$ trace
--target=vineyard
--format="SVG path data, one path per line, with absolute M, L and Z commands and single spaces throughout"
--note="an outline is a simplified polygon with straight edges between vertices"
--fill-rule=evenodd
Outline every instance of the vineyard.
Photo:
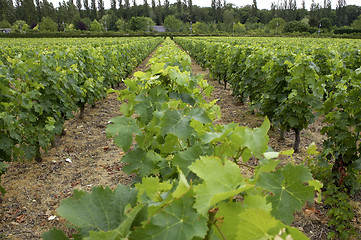
M 103 147 L 103 152 L 112 152 L 113 165 L 100 165 L 119 180 L 109 183 L 100 178 L 88 184 L 72 179 L 71 188 L 75 192 L 57 193 L 57 198 L 65 198 L 55 210 L 51 210 L 43 219 L 49 231 L 42 235 L 42 239 L 67 239 L 71 236 L 76 239 L 309 239 L 293 225 L 295 214 L 308 206 L 313 210 L 318 203 L 327 206 L 328 238 L 355 239 L 359 229 L 358 209 L 354 207 L 354 198 L 360 193 L 360 135 L 361 61 L 360 42 L 347 40 L 238 38 L 174 38 L 184 52 L 171 39 L 151 38 L 98 39 L 92 41 L 77 39 L 70 40 L 61 39 L 39 42 L 35 40 L 9 40 L 2 44 L 2 53 L 0 57 L 1 117 L 0 173 L 5 174 L 9 164 L 14 167 L 13 161 L 35 160 L 44 166 L 52 168 L 54 173 L 75 161 L 68 147 L 63 149 L 70 154 L 63 161 L 53 160 L 53 163 L 40 163 L 49 151 L 53 151 L 66 135 L 69 122 L 79 124 L 83 128 L 82 119 L 87 118 L 87 111 L 111 97 L 119 99 L 112 118 L 102 120 L 99 135 L 112 141 Z M 232 92 L 233 98 L 248 109 L 248 114 L 258 116 L 263 122 L 255 128 L 236 123 L 222 123 L 218 98 L 211 101 L 214 87 L 200 75 L 192 74 L 191 59 L 184 51 L 188 52 L 202 67 L 209 70 L 211 79 L 216 79 Z M 302 132 L 316 121 L 322 122 L 323 142 L 303 147 Z M 279 131 L 278 142 L 294 135 L 294 142 L 290 149 L 275 150 L 270 147 L 270 135 Z M 141 68 L 131 78 L 127 78 L 138 64 L 162 42 L 161 46 L 150 57 L 148 67 Z M 89 168 L 87 172 L 89 181 L 98 170 Z M 48 222 L 59 216 L 58 224 L 53 225 Z M 67 229 L 63 226 L 64 219 L 73 226 Z M 17 218 L 13 219 L 20 226 L 24 223 Z M 50 226 L 56 226 L 63 230 L 50 230 Z M 7 184 L 2 190 L 6 197 Z M 1 217 L 11 215 L 9 211 Z M 95 159 L 94 153 L 89 158 Z

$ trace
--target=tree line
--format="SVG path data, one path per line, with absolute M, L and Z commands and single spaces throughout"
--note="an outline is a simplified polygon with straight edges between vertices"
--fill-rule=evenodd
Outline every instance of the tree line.
M 361 29 L 361 6 L 347 5 L 345 0 L 338 0 L 336 9 L 331 8 L 331 0 L 325 0 L 321 2 L 312 1 L 311 6 L 307 7 L 303 1 L 299 9 L 296 0 L 284 0 L 273 2 L 270 9 L 259 9 L 256 0 L 250 5 L 239 7 L 221 0 L 212 0 L 210 7 L 200 7 L 192 4 L 192 0 L 179 0 L 171 5 L 169 0 L 144 0 L 142 5 L 137 5 L 136 0 L 111 0 L 111 5 L 109 9 L 105 9 L 104 0 L 62 0 L 57 8 L 47 0 L 4 0 L 0 0 L 0 28 L 11 28 L 14 32 L 37 31 L 83 31 L 87 30 L 98 31 L 118 31 L 122 32 L 133 31 L 151 31 L 150 25 L 164 25 L 168 31 L 177 32 L 211 33 L 220 32 L 233 32 L 240 33 L 249 31 L 260 32 L 294 31 L 303 32 L 330 31 L 335 28 L 350 26 L 357 29 Z

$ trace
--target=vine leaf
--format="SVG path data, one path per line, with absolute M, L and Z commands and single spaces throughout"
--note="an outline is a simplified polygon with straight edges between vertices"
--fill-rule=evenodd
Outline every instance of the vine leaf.
M 161 127 L 161 131 L 162 135 L 167 135 L 165 134 L 171 133 L 183 140 L 186 140 L 190 138 L 193 129 L 190 126 L 190 117 L 185 115 L 183 110 L 169 110 L 167 111 L 166 111 L 162 120 Z
M 175 200 L 163 208 L 156 214 L 152 216 L 146 225 L 142 228 L 136 229 L 130 236 L 131 239 L 161 239 L 165 240 L 174 239 L 190 240 L 196 237 L 203 238 L 208 230 L 207 225 L 207 219 L 199 214 L 197 212 L 193 207 L 194 201 L 190 190 L 187 194 L 180 198 Z
M 142 93 L 140 93 L 134 100 L 139 102 L 134 106 L 135 112 L 135 113 L 139 114 L 139 121 L 144 124 L 148 123 L 152 119 L 154 110 L 153 107 L 153 105 L 149 97 Z
M 270 127 L 270 123 L 267 117 L 263 124 L 259 128 L 251 129 L 247 127 L 240 127 L 236 128 L 234 133 L 236 133 L 231 136 L 231 140 L 235 143 L 239 143 L 240 146 L 249 148 L 252 153 L 253 154 L 257 157 L 258 157 L 267 151 L 269 138 L 267 133 Z
M 252 187 L 252 186 L 245 183 L 238 167 L 235 163 L 225 160 L 223 164 L 221 159 L 214 157 L 202 157 L 192 164 L 189 168 L 201 178 L 204 179 L 204 182 L 194 187 L 196 195 L 196 201 L 194 206 L 201 215 L 206 216 L 210 207 L 221 201 L 234 196 L 241 192 L 246 190 Z
M 140 204 L 133 208 L 134 209 L 126 210 L 126 213 L 127 217 L 116 229 L 109 231 L 100 231 L 98 232 L 94 231 L 90 231 L 89 233 L 89 237 L 85 237 L 84 240 L 105 240 L 103 239 L 110 240 L 125 240 L 129 239 L 127 238 L 130 233 L 130 229 L 133 222 L 137 216 L 139 212 L 143 209 L 144 205 Z
M 123 167 L 123 171 L 124 171 L 129 174 L 130 173 L 136 173 L 141 176 L 148 176 L 151 174 L 155 174 L 158 169 L 157 163 L 164 161 L 162 157 L 157 153 L 153 151 L 149 151 L 147 152 L 142 149 L 138 148 L 137 148 L 130 152 L 122 158 L 122 162 L 127 163 L 129 163 Z
M 55 228 L 47 232 L 42 234 L 42 239 L 45 240 L 69 240 L 69 239 L 65 234 L 63 231 L 59 230 L 58 230 Z
M 216 216 L 217 219 L 223 219 L 219 227 L 220 229 L 227 239 L 240 239 L 244 240 L 263 239 L 277 239 L 274 237 L 278 236 L 282 239 L 288 239 L 283 237 L 289 235 L 293 237 L 289 239 L 307 239 L 303 234 L 296 229 L 285 226 L 281 221 L 274 218 L 271 214 L 272 205 L 267 202 L 265 197 L 258 195 L 251 195 L 245 197 L 242 205 L 240 202 L 224 202 L 219 205 L 219 209 Z M 214 231 L 218 234 L 217 230 Z
M 91 193 L 74 190 L 74 194 L 72 198 L 63 200 L 57 211 L 59 215 L 67 220 L 76 227 L 81 235 L 86 236 L 89 231 L 107 231 L 115 229 L 124 221 L 127 219 L 126 210 L 130 205 L 135 206 L 137 202 L 137 190 L 129 188 L 128 186 L 119 185 L 112 191 L 109 187 L 103 188 L 102 186 L 93 188 Z
M 311 186 L 305 186 L 306 182 L 313 180 L 310 171 L 303 166 L 295 166 L 291 164 L 287 164 L 284 168 L 280 169 L 275 172 L 261 172 L 258 180 L 257 185 L 271 192 L 274 195 L 267 198 L 273 204 L 273 209 L 272 213 L 276 218 L 281 220 L 287 224 L 291 224 L 293 220 L 293 212 L 301 209 L 306 201 L 312 201 L 314 197 L 314 188 Z
M 114 142 L 117 146 L 122 148 L 125 152 L 128 151 L 132 144 L 133 140 L 133 133 L 137 135 L 141 135 L 141 132 L 135 119 L 128 117 L 121 116 L 113 118 L 110 120 L 113 124 L 108 125 L 106 130 L 108 138 L 109 137 L 114 137 Z
M 212 153 L 212 149 L 208 147 L 197 146 L 193 146 L 191 147 L 186 149 L 186 150 L 176 153 L 173 159 L 173 164 L 178 167 L 179 167 L 182 172 L 186 175 L 188 175 L 189 171 L 189 165 L 194 162 L 202 155 L 211 155 Z
M 137 195 L 141 196 L 144 192 L 146 194 L 148 198 L 154 202 L 161 202 L 164 200 L 161 195 L 163 192 L 167 192 L 168 191 L 172 188 L 172 184 L 168 182 L 159 182 L 159 178 L 153 177 L 144 177 L 146 178 L 142 178 L 142 184 L 138 183 L 134 186 L 139 190 L 139 194 Z

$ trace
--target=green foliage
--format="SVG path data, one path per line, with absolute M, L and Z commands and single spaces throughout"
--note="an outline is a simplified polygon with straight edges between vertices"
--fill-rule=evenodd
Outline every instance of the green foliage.
M 126 24 L 125 20 L 121 19 L 118 19 L 116 23 L 117 31 L 122 32 L 124 32 L 126 29 Z
M 292 33 L 295 32 L 301 32 L 299 33 L 305 32 L 309 32 L 310 30 L 309 26 L 302 22 L 298 21 L 291 21 L 286 24 L 284 28 L 284 32 Z
M 91 193 L 83 192 L 75 190 L 71 199 L 65 199 L 56 212 L 73 224 L 80 234 L 85 235 L 90 231 L 109 231 L 118 228 L 123 222 L 127 221 L 130 212 L 129 209 L 133 208 L 137 203 L 137 191 L 125 186 L 120 185 L 112 191 L 108 187 L 94 187 Z M 126 237 L 130 229 L 124 229 L 125 231 L 122 237 Z M 138 213 L 141 209 L 137 209 Z
M 308 239 L 297 230 L 286 225 L 291 221 L 293 212 L 313 197 L 315 187 L 306 184 L 313 179 L 304 165 L 296 166 L 292 164 L 281 166 L 271 157 L 277 157 L 280 153 L 266 153 L 269 139 L 267 135 L 270 125 L 267 119 L 261 127 L 253 129 L 239 126 L 233 123 L 228 125 L 214 125 L 211 121 L 217 116 L 218 108 L 203 99 L 202 92 L 210 94 L 209 85 L 200 76 L 194 76 L 189 73 L 190 60 L 171 41 L 167 40 L 150 61 L 151 67 L 145 72 L 135 73 L 136 78 L 124 80 L 128 88 L 120 91 L 120 100 L 128 100 L 121 105 L 123 116 L 114 118 L 107 129 L 108 136 L 115 136 L 114 142 L 127 151 L 122 160 L 125 164 L 123 171 L 137 173 L 135 188 L 130 189 L 120 185 L 113 193 L 110 189 L 96 188 L 90 193 L 75 191 L 72 199 L 64 200 L 58 210 L 59 215 L 63 216 L 78 228 L 78 234 L 85 239 L 115 238 L 146 239 L 256 239 L 262 238 L 273 239 Z M 251 157 L 259 159 L 261 164 L 255 168 L 253 177 L 242 177 L 238 163 L 242 161 L 245 166 Z M 237 201 L 237 197 L 243 197 L 245 201 Z M 95 215 L 89 216 L 89 208 Z M 51 233 L 61 234 L 52 229 Z M 107 222 L 103 216 L 109 216 Z M 123 228 L 125 220 L 128 224 Z M 132 149 L 129 144 L 134 144 Z M 96 232 L 91 231 L 97 228 Z
M 167 32 L 182 32 L 187 29 L 186 28 L 185 24 L 180 20 L 178 19 L 173 15 L 167 15 L 169 16 L 165 17 L 163 26 L 166 28 Z
M 137 38 L 128 41 L 124 39 L 110 40 L 101 39 L 89 41 L 79 39 L 49 41 L 39 45 L 39 41 L 32 45 L 30 40 L 9 42 L 3 50 L 4 54 L 0 61 L 0 164 L 0 173 L 4 173 L 5 167 L 2 162 L 23 159 L 41 161 L 41 149 L 47 150 L 55 136 L 61 134 L 65 120 L 73 117 L 76 110 L 86 104 L 93 104 L 106 95 L 107 88 L 118 83 L 129 74 L 132 70 L 162 39 L 158 38 Z
M 0 22 L 0 28 L 11 28 L 11 24 L 6 20 L 5 19 L 1 21 Z
M 91 23 L 89 31 L 90 29 L 90 31 L 94 31 L 98 32 L 102 31 L 102 27 L 100 23 L 96 20 L 95 20 Z
M 26 22 L 22 20 L 19 20 L 15 22 L 12 26 L 12 32 L 21 33 L 25 33 L 29 30 L 29 26 Z
M 319 22 L 319 26 L 320 25 L 322 29 L 327 29 L 325 30 L 330 31 L 332 27 L 332 23 L 330 19 L 328 18 L 321 18 Z
M 74 24 L 70 23 L 72 24 L 67 24 L 64 30 L 66 32 L 71 32 L 75 31 L 75 29 Z
M 323 92 L 322 82 L 317 81 L 319 77 L 317 73 L 317 66 L 314 65 L 311 57 L 306 56 L 301 53 L 297 55 L 290 52 L 286 49 L 278 49 L 277 51 L 270 53 L 270 49 L 254 46 L 252 48 L 247 45 L 236 44 L 219 41 L 206 41 L 202 39 L 193 40 L 177 39 L 184 48 L 189 50 L 193 55 L 197 55 L 202 65 L 209 67 L 210 71 L 214 77 L 220 81 L 228 82 L 232 85 L 233 93 L 243 101 L 249 100 L 252 107 L 260 109 L 261 113 L 268 117 L 274 125 L 279 127 L 284 130 L 294 130 L 298 136 L 300 131 L 314 121 L 315 115 L 312 109 L 320 105 Z M 299 139 L 296 137 L 294 148 L 297 152 Z
M 40 31 L 47 32 L 47 31 L 52 32 L 58 31 L 58 27 L 57 23 L 56 23 L 49 17 L 44 17 L 40 23 L 39 22 L 39 27 Z
M 354 22 L 352 22 L 351 26 L 352 28 L 361 30 L 361 15 L 357 18 L 359 19 L 354 20 Z
M 274 18 L 267 24 L 267 28 L 271 30 L 276 30 L 277 28 L 278 33 L 282 32 L 286 24 L 286 21 L 282 18 Z
M 133 31 L 148 31 L 148 25 L 149 27 L 149 31 L 151 31 L 151 27 L 156 25 L 154 21 L 151 18 L 147 17 L 132 17 L 129 22 L 128 25 L 129 25 L 129 29 Z
M 294 166 L 291 164 L 287 164 L 282 170 L 278 170 L 274 173 L 261 173 L 259 177 L 258 185 L 273 193 L 267 198 L 272 204 L 273 208 L 272 212 L 277 219 L 281 219 L 285 223 L 290 225 L 293 221 L 293 215 L 289 213 L 291 213 L 296 210 L 301 210 L 305 201 L 312 202 L 314 197 L 314 188 L 310 186 L 304 186 L 304 183 L 313 180 L 312 176 L 308 170 L 300 166 Z
M 192 25 L 193 30 L 192 30 L 194 34 L 205 34 L 209 33 L 209 28 L 207 24 L 202 22 L 196 22 L 196 23 Z
M 236 22 L 234 26 L 234 32 L 237 34 L 241 34 L 246 32 L 246 29 L 245 24 L 239 23 L 241 22 Z
M 357 179 L 360 173 L 361 168 L 360 163 L 360 153 L 361 149 L 359 132 L 361 131 L 359 124 L 361 114 L 359 110 L 360 80 L 360 68 L 353 71 L 349 69 L 344 69 L 343 65 L 339 65 L 340 69 L 332 72 L 334 80 L 337 79 L 339 73 L 342 78 L 332 82 L 333 85 L 326 100 L 321 109 L 325 116 L 326 126 L 322 128 L 322 133 L 327 134 L 328 138 L 324 143 L 324 149 L 318 163 L 314 169 L 315 175 L 326 184 L 326 198 L 325 203 L 333 207 L 328 213 L 332 218 L 329 223 L 339 235 L 341 239 L 349 239 L 351 235 L 355 234 L 355 230 L 351 224 L 351 220 L 353 216 L 352 208 L 349 202 L 351 196 L 360 190 L 360 183 Z
M 360 104 L 360 58 L 357 44 L 353 45 L 348 41 L 311 41 L 297 42 L 286 43 L 279 39 L 272 41 L 268 39 L 255 43 L 256 39 L 219 39 L 215 38 L 187 40 L 183 38 L 176 38 L 177 42 L 191 53 L 204 66 L 209 66 L 211 72 L 214 76 L 228 81 L 232 86 L 234 94 L 254 107 L 260 109 L 263 114 L 267 115 L 273 124 L 284 130 L 293 130 L 297 133 L 294 149 L 299 149 L 296 145 L 300 130 L 312 123 L 318 114 L 324 115 L 325 125 L 321 132 L 327 136 L 322 153 L 314 167 L 313 174 L 324 183 L 326 202 L 333 208 L 328 212 L 332 219 L 329 223 L 335 232 L 331 234 L 347 239 L 355 233 L 351 223 L 353 216 L 349 197 L 359 191 L 360 185 L 358 178 L 361 169 L 360 158 Z M 299 209 L 305 199 L 299 199 L 296 194 L 287 194 L 287 181 L 282 175 L 282 171 L 278 169 L 276 178 L 267 177 L 268 173 L 260 173 L 258 184 L 272 192 L 268 199 L 274 206 L 272 213 L 277 217 L 287 223 L 292 222 L 292 215 L 282 212 L 287 207 L 287 203 L 292 203 L 294 210 Z M 312 201 L 312 193 L 311 188 L 301 194 Z M 301 181 L 293 186 L 304 186 Z M 228 68 L 227 72 L 221 71 Z M 271 200 L 276 196 L 277 200 Z M 288 169 L 287 165 L 284 170 Z

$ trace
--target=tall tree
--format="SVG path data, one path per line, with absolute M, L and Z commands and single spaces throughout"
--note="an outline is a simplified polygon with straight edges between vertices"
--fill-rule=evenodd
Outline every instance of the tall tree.
M 163 12 L 161 0 L 158 0 L 157 12 L 156 16 L 157 14 L 157 21 L 156 21 L 158 25 L 161 25 L 162 24 L 164 19 L 163 18 Z
M 169 9 L 170 5 L 169 0 L 165 0 L 164 3 L 164 18 L 168 16 L 170 14 L 170 10 Z
M 89 18 L 90 18 L 90 13 L 89 0 L 83 0 L 83 5 L 85 10 L 84 15 L 84 17 Z
M 125 11 L 125 18 L 128 22 L 130 19 L 130 0 L 125 0 L 125 7 L 124 5 Z
M 180 15 L 182 11 L 182 4 L 181 0 L 177 0 L 177 13 Z M 213 1 L 215 0 L 211 0 Z
M 347 7 L 346 0 L 338 0 L 337 4 L 336 9 L 337 25 L 340 26 L 346 25 L 348 21 L 347 18 L 347 12 L 346 5 Z
M 192 0 L 188 0 L 188 7 L 189 21 L 192 22 L 193 22 L 193 8 L 192 5 L 193 7 Z
M 222 5 L 221 0 L 217 0 L 216 3 L 216 22 L 219 23 L 217 22 L 222 22 L 222 14 L 223 16 Z
M 22 20 L 26 21 L 29 25 L 31 25 L 38 22 L 38 18 L 33 0 L 24 0 L 21 2 L 21 6 Z
M 145 17 L 149 17 L 150 16 L 149 13 L 149 5 L 147 0 L 144 0 L 143 9 L 143 14 Z
M 77 10 L 78 10 L 81 17 L 82 17 L 83 13 L 82 15 L 82 4 L 81 0 L 76 0 L 76 4 Z
M 42 18 L 46 17 L 50 17 L 55 23 L 57 20 L 57 10 L 55 10 L 55 9 L 52 3 L 51 3 L 47 0 L 42 0 L 44 1 L 40 1 L 40 9 Z
M 41 22 L 42 18 L 41 8 L 40 4 L 40 0 L 35 0 L 36 7 L 38 18 L 38 22 Z
M 118 0 L 118 6 L 119 4 L 118 13 L 118 18 L 123 18 L 123 1 L 122 0 Z
M 16 20 L 15 10 L 14 8 L 13 1 L 11 0 L 0 0 L 0 22 L 1 20 L 5 20 L 7 21 L 11 24 L 15 22 Z
M 134 13 L 131 15 L 137 17 L 138 13 L 137 15 L 138 10 L 137 3 L 136 5 L 136 0 L 133 0 L 133 8 L 132 6 L 133 11 L 132 12 Z
M 111 11 L 114 13 L 116 13 L 116 2 L 117 4 L 116 0 L 111 0 L 110 5 L 111 3 Z
M 257 17 L 258 15 L 258 13 L 257 0 L 253 0 L 252 9 L 252 15 L 253 17 Z M 288 0 L 284 0 L 286 1 Z
M 97 19 L 97 13 L 96 0 L 91 0 L 91 10 L 90 19 L 93 20 Z
M 80 19 L 80 14 L 77 8 L 74 4 L 73 0 L 69 0 L 69 1 L 66 6 L 67 8 L 67 12 L 68 14 L 66 23 L 71 23 L 75 25 L 77 24 L 77 23 Z
M 105 14 L 105 11 L 104 0 L 98 0 L 98 10 L 99 16 L 98 16 L 100 20 Z

